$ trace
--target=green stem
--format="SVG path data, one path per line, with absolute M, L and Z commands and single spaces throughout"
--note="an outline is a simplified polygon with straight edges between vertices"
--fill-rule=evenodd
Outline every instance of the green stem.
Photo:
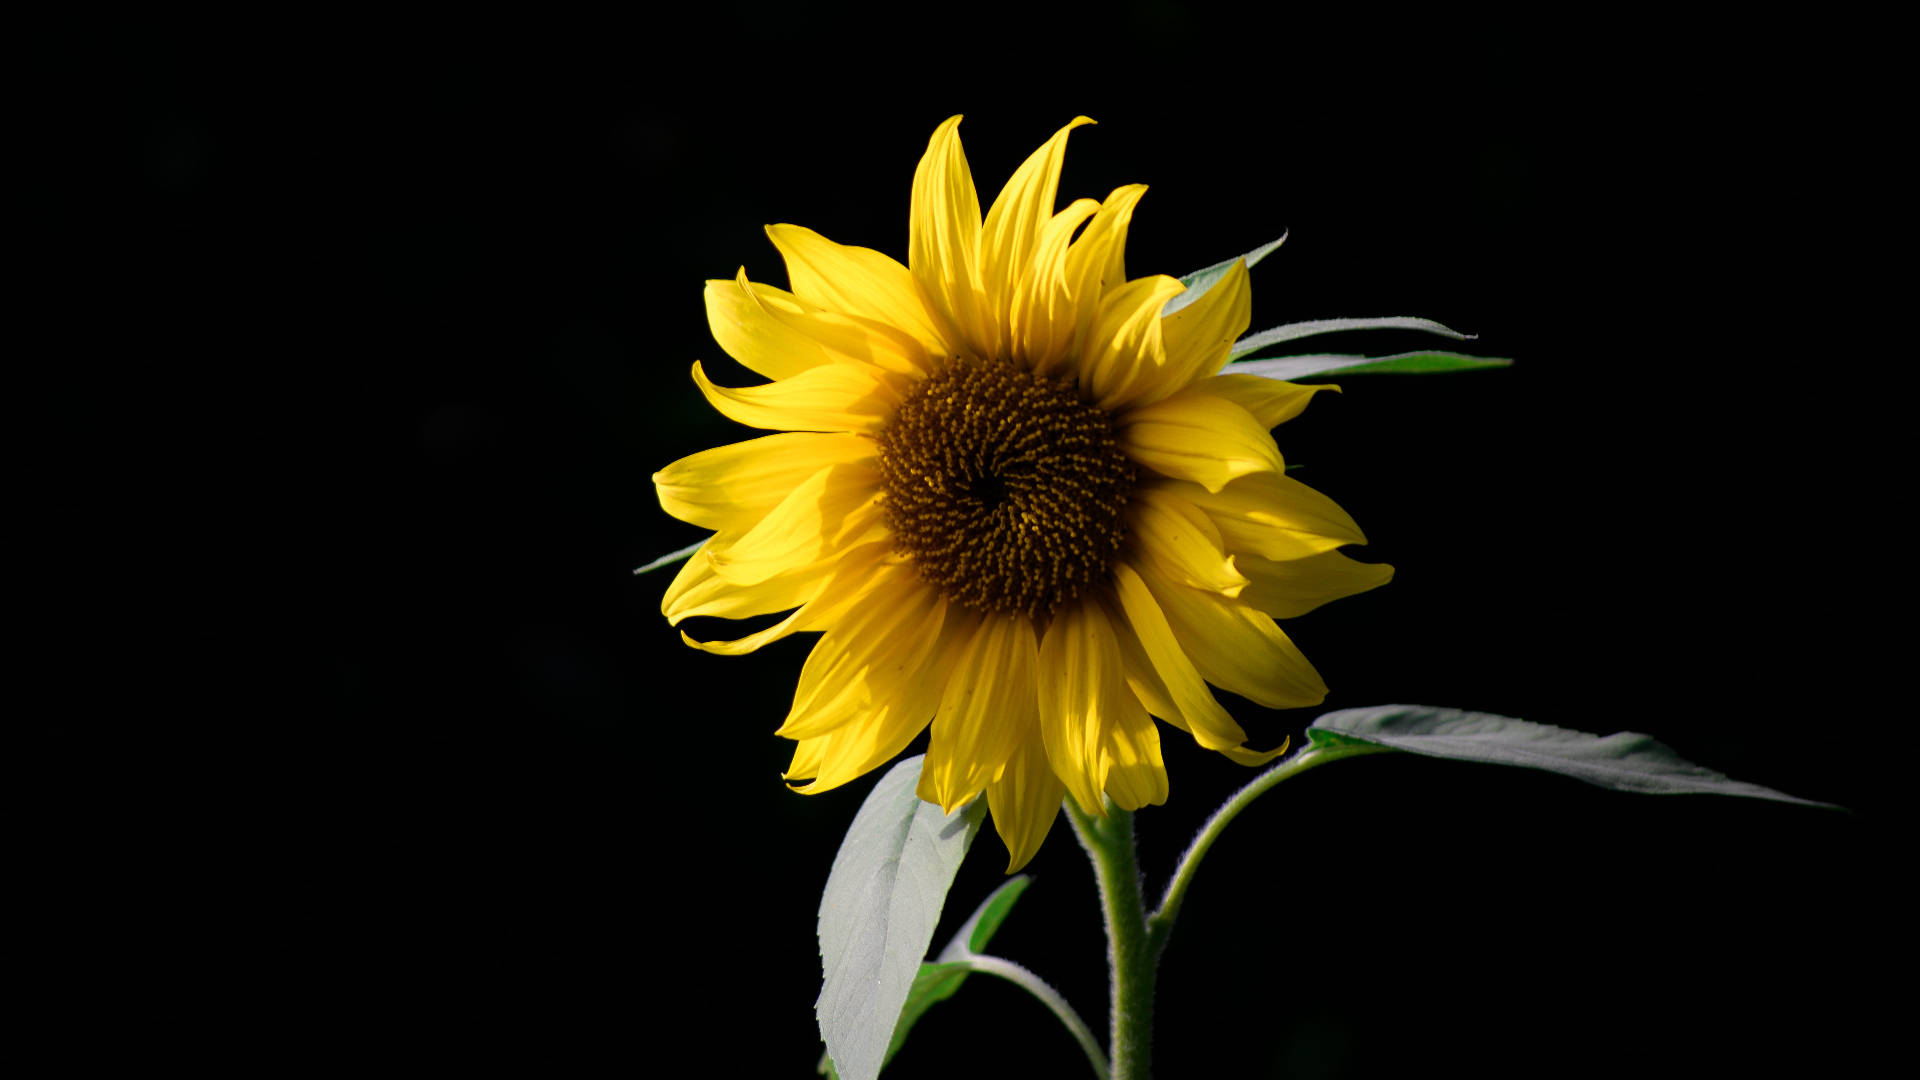
M 1071 797 L 1064 802 L 1075 832 L 1095 865 L 1108 934 L 1111 987 L 1109 1048 L 1112 1080 L 1147 1080 L 1151 1075 L 1153 1000 L 1159 950 L 1150 942 L 1133 832 L 1133 814 L 1107 803 L 1105 819 L 1083 813 Z
M 1201 861 L 1227 825 L 1261 795 L 1283 781 L 1317 766 L 1350 757 L 1393 751 L 1385 746 L 1354 742 L 1322 747 L 1309 747 L 1257 777 L 1227 801 L 1206 824 L 1183 856 L 1158 908 L 1147 920 L 1150 947 L 1156 957 L 1163 950 L 1186 893 Z
M 1059 993 L 1035 974 L 1018 964 L 995 956 L 972 954 L 959 961 L 972 970 L 1006 979 L 1025 989 L 1045 1004 L 1068 1029 L 1086 1054 L 1099 1080 L 1110 1080 L 1110 1072 L 1107 1060 L 1090 1029 Z

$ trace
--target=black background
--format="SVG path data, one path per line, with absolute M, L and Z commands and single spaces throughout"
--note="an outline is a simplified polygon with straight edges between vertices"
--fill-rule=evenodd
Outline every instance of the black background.
M 984 202 L 1026 154 L 1077 113 L 1062 198 L 1149 183 L 1127 247 L 1130 273 L 1182 273 L 1291 233 L 1254 275 L 1254 327 L 1315 317 L 1419 314 L 1481 336 L 1466 351 L 1518 359 L 1504 372 L 1353 379 L 1276 433 L 1288 461 L 1356 516 L 1396 581 L 1286 625 L 1333 689 L 1326 708 L 1424 701 L 1586 729 L 1651 731 L 1691 760 L 1857 814 L 1713 798 L 1631 799 L 1554 777 L 1396 757 L 1337 764 L 1273 792 L 1230 830 L 1199 877 L 1161 972 L 1160 1075 L 1656 1074 L 1763 1066 L 1849 1073 L 1865 968 L 1885 946 L 1884 806 L 1862 763 L 1905 722 L 1868 688 L 1904 640 L 1863 620 L 1905 583 L 1873 517 L 1888 499 L 1862 378 L 1879 361 L 1851 253 L 1875 242 L 1877 169 L 1859 138 L 1873 93 L 1807 69 L 1819 41 L 1762 31 L 1645 37 L 1612 28 L 1440 23 L 1336 28 L 1143 4 L 1078 24 L 979 10 L 950 25 L 898 25 L 759 4 L 690 12 L 691 24 L 156 22 L 64 28 L 40 46 L 43 219 L 59 237 L 42 278 L 81 360 L 53 418 L 111 418 L 73 457 L 122 461 L 136 519 L 182 550 L 172 595 L 198 597 L 162 642 L 195 655 L 169 667 L 163 714 L 218 698 L 218 717 L 136 737 L 193 776 L 69 819 L 113 834 L 91 930 L 122 944 L 54 1008 L 130 1005 L 151 1056 L 275 1066 L 318 1063 L 808 1076 L 816 1057 L 814 908 L 840 835 L 872 781 L 805 798 L 779 782 L 791 745 L 772 737 L 808 642 L 725 659 L 684 649 L 657 610 L 667 579 L 630 570 L 701 535 L 658 511 L 648 476 L 675 457 L 752 435 L 712 413 L 687 378 L 696 357 L 725 384 L 747 381 L 706 333 L 700 282 L 733 274 L 786 283 L 762 224 L 788 221 L 904 258 L 911 171 L 935 125 L 956 111 Z M 889 1075 L 1082 1075 L 1075 1047 L 1034 1002 L 981 978 L 927 1018 Z M 1104 971 L 1094 887 L 1070 830 L 1058 823 L 995 950 L 1040 972 L 1103 1029 Z M 1138 816 L 1150 891 L 1205 816 L 1250 774 L 1168 732 L 1172 800 Z M 1000 881 L 1005 852 L 988 832 L 961 873 L 940 938 Z M 1259 747 L 1295 737 L 1317 712 L 1271 713 L 1232 702 Z M 134 755 L 99 733 L 66 742 L 79 766 Z M 1384 334 L 1306 343 L 1378 354 L 1428 342 Z M 129 361 L 105 390 L 107 340 Z

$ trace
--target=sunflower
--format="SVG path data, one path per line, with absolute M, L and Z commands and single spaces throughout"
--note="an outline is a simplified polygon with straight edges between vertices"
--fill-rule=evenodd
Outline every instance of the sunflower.
M 709 282 L 704 296 L 713 336 L 729 355 L 771 382 L 738 389 L 714 385 L 696 361 L 692 378 L 716 410 L 743 425 L 780 432 L 688 456 L 653 476 L 666 512 L 715 533 L 684 565 L 662 601 L 667 618 L 786 616 L 760 632 L 731 641 L 685 641 L 712 654 L 740 655 L 797 632 L 819 631 L 779 735 L 798 742 L 786 779 L 809 794 L 842 785 L 892 758 L 932 724 L 918 794 L 949 812 L 983 792 L 1015 871 L 1038 851 L 1066 794 L 1088 813 L 1164 802 L 1169 789 L 1155 716 L 1242 765 L 1264 764 L 1286 748 L 1255 751 L 1208 683 L 1274 709 L 1315 705 L 1326 696 L 1321 677 L 1274 621 L 1387 582 L 1392 568 L 1350 561 L 1335 549 L 1365 539 L 1351 518 L 1328 498 L 1288 477 L 1270 430 L 1327 388 L 1218 373 L 1251 318 L 1247 269 L 1241 261 L 1195 299 L 1173 277 L 1126 278 L 1122 250 L 1141 184 L 1054 210 L 1063 152 L 1077 117 L 1024 162 L 983 217 L 953 117 L 935 131 L 913 178 L 908 265 L 789 224 L 766 229 L 788 266 L 791 292 L 737 278 Z

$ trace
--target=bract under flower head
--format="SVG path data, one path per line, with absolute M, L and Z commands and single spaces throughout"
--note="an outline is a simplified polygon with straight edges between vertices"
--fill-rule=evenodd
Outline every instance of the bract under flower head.
M 908 264 L 786 224 L 766 230 L 787 263 L 791 292 L 737 278 L 707 283 L 707 310 L 714 337 L 732 358 L 772 381 L 738 390 L 713 385 L 697 362 L 693 379 L 718 411 L 746 425 L 782 432 L 685 457 L 653 477 L 665 510 L 715 532 L 670 585 L 662 608 L 673 624 L 697 615 L 739 618 L 791 612 L 773 626 L 735 641 L 687 642 L 712 653 L 742 654 L 796 632 L 820 632 L 778 734 L 799 742 L 787 775 L 805 793 L 835 788 L 889 760 L 932 724 L 918 793 L 950 811 L 984 791 L 1014 871 L 1037 852 L 1066 794 L 1091 813 L 1163 802 L 1169 789 L 1154 716 L 1242 764 L 1263 764 L 1285 748 L 1255 752 L 1208 684 L 1276 709 L 1318 704 L 1327 692 L 1318 674 L 1273 621 L 1387 582 L 1392 568 L 1350 561 L 1336 549 L 1365 539 L 1350 517 L 1328 498 L 1289 478 L 1270 432 L 1324 389 L 1218 372 L 1251 316 L 1246 266 L 1236 265 L 1196 301 L 1162 315 L 1182 284 L 1163 275 L 1127 280 L 1122 253 L 1141 185 L 1054 209 L 1065 142 L 1084 116 L 1063 127 L 1021 166 L 983 217 L 953 117 L 936 130 L 914 176 Z

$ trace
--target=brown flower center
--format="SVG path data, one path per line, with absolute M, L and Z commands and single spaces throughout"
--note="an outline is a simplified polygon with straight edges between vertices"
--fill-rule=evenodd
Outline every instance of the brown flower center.
M 958 358 L 914 389 L 878 437 L 885 492 L 882 504 L 897 550 L 912 557 L 923 579 L 939 587 L 949 599 L 982 612 L 1045 614 L 1108 578 L 1109 567 L 1125 536 L 1123 512 L 1135 478 L 1134 467 L 1120 450 L 1109 414 L 1081 400 L 1071 379 L 1050 382 L 1004 362 Z

